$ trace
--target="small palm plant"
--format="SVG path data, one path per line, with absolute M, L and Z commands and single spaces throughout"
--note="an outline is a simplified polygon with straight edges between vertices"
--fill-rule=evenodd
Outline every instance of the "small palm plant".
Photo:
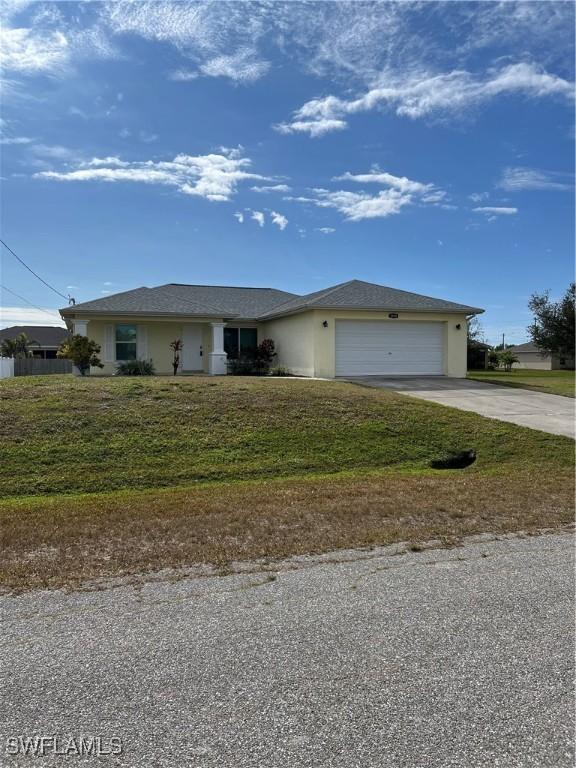
M 170 343 L 170 347 L 173 351 L 173 359 L 172 363 L 173 371 L 173 375 L 176 376 L 178 369 L 180 365 L 180 353 L 183 348 L 183 344 L 181 339 L 176 339 Z
M 0 356 L 11 358 L 28 358 L 33 356 L 32 350 L 29 348 L 32 346 L 37 346 L 39 343 L 31 339 L 24 332 L 19 334 L 12 339 L 4 339 L 0 347 Z

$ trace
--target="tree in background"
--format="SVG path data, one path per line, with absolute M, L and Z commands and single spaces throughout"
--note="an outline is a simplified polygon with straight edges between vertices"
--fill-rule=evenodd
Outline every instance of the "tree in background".
M 28 358 L 34 356 L 30 347 L 39 343 L 29 338 L 26 333 L 20 333 L 12 339 L 4 339 L 0 347 L 0 356 L 10 358 Z
M 541 294 L 532 294 L 528 305 L 534 316 L 534 321 L 527 329 L 535 346 L 542 352 L 573 356 L 575 348 L 575 318 L 576 296 L 576 283 L 572 283 L 562 298 L 556 302 L 551 301 L 548 290 Z
M 61 343 L 57 353 L 58 358 L 70 359 L 83 377 L 89 372 L 90 367 L 95 367 L 104 368 L 98 356 L 102 347 L 84 335 L 76 334 L 69 337 Z
M 467 323 L 467 339 L 469 347 L 479 344 L 485 344 L 485 336 L 483 327 L 477 316 L 473 316 Z

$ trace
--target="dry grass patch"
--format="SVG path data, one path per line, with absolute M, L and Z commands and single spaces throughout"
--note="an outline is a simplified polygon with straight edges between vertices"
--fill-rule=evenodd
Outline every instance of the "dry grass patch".
M 471 533 L 529 531 L 564 526 L 573 520 L 574 496 L 572 474 L 519 474 L 511 478 L 494 475 L 481 476 L 467 471 L 437 475 L 374 473 L 361 477 L 336 477 L 213 485 L 206 487 L 13 501 L 0 504 L 1 546 L 4 554 L 0 568 L 0 584 L 7 590 L 76 585 L 101 577 L 114 577 L 203 563 L 224 567 L 232 561 L 286 557 L 292 555 L 385 544 L 401 541 L 456 540 Z

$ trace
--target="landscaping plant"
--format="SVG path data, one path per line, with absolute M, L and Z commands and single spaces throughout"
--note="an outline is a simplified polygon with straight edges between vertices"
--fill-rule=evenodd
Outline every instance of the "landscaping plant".
M 20 333 L 12 339 L 5 339 L 0 346 L 0 356 L 8 358 L 28 358 L 33 356 L 32 350 L 30 348 L 31 345 L 36 345 L 39 343 L 30 339 L 26 333 Z
M 173 351 L 173 359 L 172 363 L 173 371 L 173 375 L 176 376 L 178 369 L 180 365 L 180 353 L 183 348 L 183 344 L 181 339 L 176 339 L 170 343 L 170 347 Z
M 62 342 L 57 352 L 57 357 L 71 360 L 83 377 L 88 373 L 91 367 L 104 367 L 98 356 L 101 350 L 101 346 L 87 337 L 79 334 L 75 334 Z
M 118 364 L 116 371 L 117 375 L 126 376 L 150 376 L 155 374 L 155 368 L 152 360 L 132 360 L 124 362 Z
M 274 341 L 271 339 L 264 339 L 255 349 L 249 353 L 244 354 L 237 359 L 228 360 L 228 373 L 232 375 L 259 376 L 269 375 L 273 359 L 276 355 Z
M 505 371 L 511 371 L 513 364 L 518 362 L 518 358 L 511 349 L 507 349 L 498 353 L 498 362 L 499 366 L 503 367 Z

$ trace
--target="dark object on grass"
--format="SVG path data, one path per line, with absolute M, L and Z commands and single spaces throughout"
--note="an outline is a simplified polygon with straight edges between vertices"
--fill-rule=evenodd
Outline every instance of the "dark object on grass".
M 430 466 L 435 469 L 462 469 L 468 467 L 476 461 L 476 451 L 472 449 L 458 452 L 451 452 L 447 457 L 440 459 L 435 459 L 430 461 Z

